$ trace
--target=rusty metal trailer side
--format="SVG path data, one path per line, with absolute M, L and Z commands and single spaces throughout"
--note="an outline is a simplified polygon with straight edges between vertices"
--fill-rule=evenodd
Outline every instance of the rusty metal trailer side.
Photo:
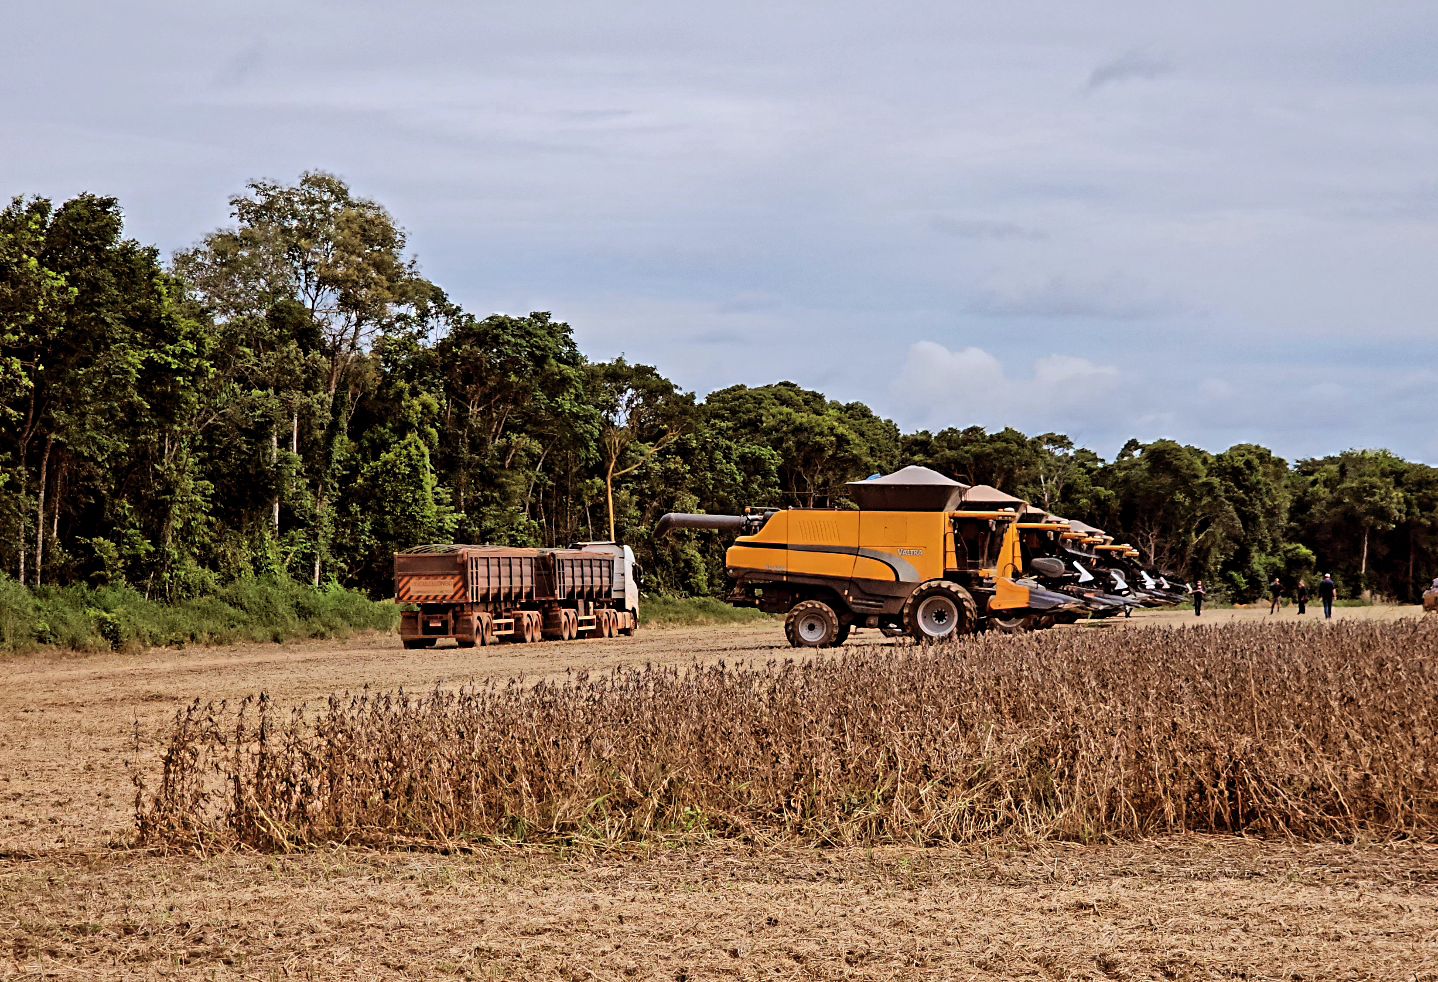
M 487 645 L 501 639 L 527 643 L 544 637 L 566 640 L 585 634 L 601 637 L 633 632 L 637 624 L 632 612 L 615 610 L 615 558 L 611 555 L 581 550 L 545 550 L 490 546 L 457 545 L 420 547 L 395 554 L 395 601 L 419 608 L 402 612 L 400 632 L 405 647 L 430 647 L 440 638 L 454 637 L 461 646 Z

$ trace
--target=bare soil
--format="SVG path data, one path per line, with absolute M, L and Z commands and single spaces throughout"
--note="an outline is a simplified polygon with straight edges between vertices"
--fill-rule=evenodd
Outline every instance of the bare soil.
M 732 627 L 644 630 L 635 639 L 405 652 L 390 637 L 121 655 L 38 655 L 0 660 L 0 976 L 23 978 L 899 978 L 1438 979 L 1438 849 L 1417 844 L 1312 845 L 1194 837 L 1139 844 L 1031 848 L 820 850 L 711 843 L 672 849 L 572 855 L 533 849 L 452 856 L 339 850 L 284 856 L 161 857 L 127 849 L 133 796 L 126 761 L 151 769 L 156 736 L 176 709 L 194 698 L 237 698 L 263 690 L 283 703 L 311 702 L 345 689 L 426 689 L 494 676 L 534 678 L 634 664 L 792 657 L 776 623 Z M 1267 617 L 1266 609 L 1144 612 L 1132 620 L 1069 629 L 1122 631 L 1126 623 L 1210 624 Z M 1339 608 L 1337 618 L 1422 616 L 1412 608 Z

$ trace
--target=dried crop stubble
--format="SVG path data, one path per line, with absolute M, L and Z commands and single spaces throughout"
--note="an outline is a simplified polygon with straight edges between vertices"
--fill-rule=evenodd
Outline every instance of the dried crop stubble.
M 1438 837 L 1438 623 L 1402 622 L 1065 632 L 980 638 L 952 646 L 855 652 L 803 663 L 632 669 L 531 686 L 515 681 L 419 696 L 402 693 L 333 696 L 319 711 L 285 710 L 260 697 L 234 709 L 197 703 L 176 717 L 156 784 L 136 791 L 139 839 L 163 847 L 287 849 L 328 842 L 453 847 L 489 841 L 611 842 L 675 836 L 789 838 L 819 844 L 966 842 L 996 836 L 1098 840 L 1185 831 L 1280 834 L 1315 840 L 1376 836 Z

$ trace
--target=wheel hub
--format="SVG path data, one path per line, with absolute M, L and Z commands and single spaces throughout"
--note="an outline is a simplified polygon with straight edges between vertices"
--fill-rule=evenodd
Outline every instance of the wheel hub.
M 821 617 L 815 615 L 807 615 L 798 619 L 797 630 L 801 638 L 808 642 L 817 642 L 823 639 L 827 630 L 827 626 Z
M 942 596 L 935 596 L 922 601 L 918 611 L 918 622 L 924 634 L 930 637 L 946 637 L 954 632 L 958 620 L 957 611 L 952 601 Z

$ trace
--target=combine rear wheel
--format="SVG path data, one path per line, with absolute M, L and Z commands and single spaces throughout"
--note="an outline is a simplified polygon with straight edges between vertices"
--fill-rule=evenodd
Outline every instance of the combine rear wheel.
M 826 648 L 838 643 L 840 628 L 838 617 L 832 607 L 821 601 L 812 600 L 802 602 L 790 610 L 785 620 L 785 635 L 792 647 Z
M 949 581 L 935 580 L 923 584 L 914 591 L 904 605 L 903 618 L 907 633 L 922 644 L 948 641 L 973 632 L 977 625 L 977 607 L 971 594 L 963 587 Z

